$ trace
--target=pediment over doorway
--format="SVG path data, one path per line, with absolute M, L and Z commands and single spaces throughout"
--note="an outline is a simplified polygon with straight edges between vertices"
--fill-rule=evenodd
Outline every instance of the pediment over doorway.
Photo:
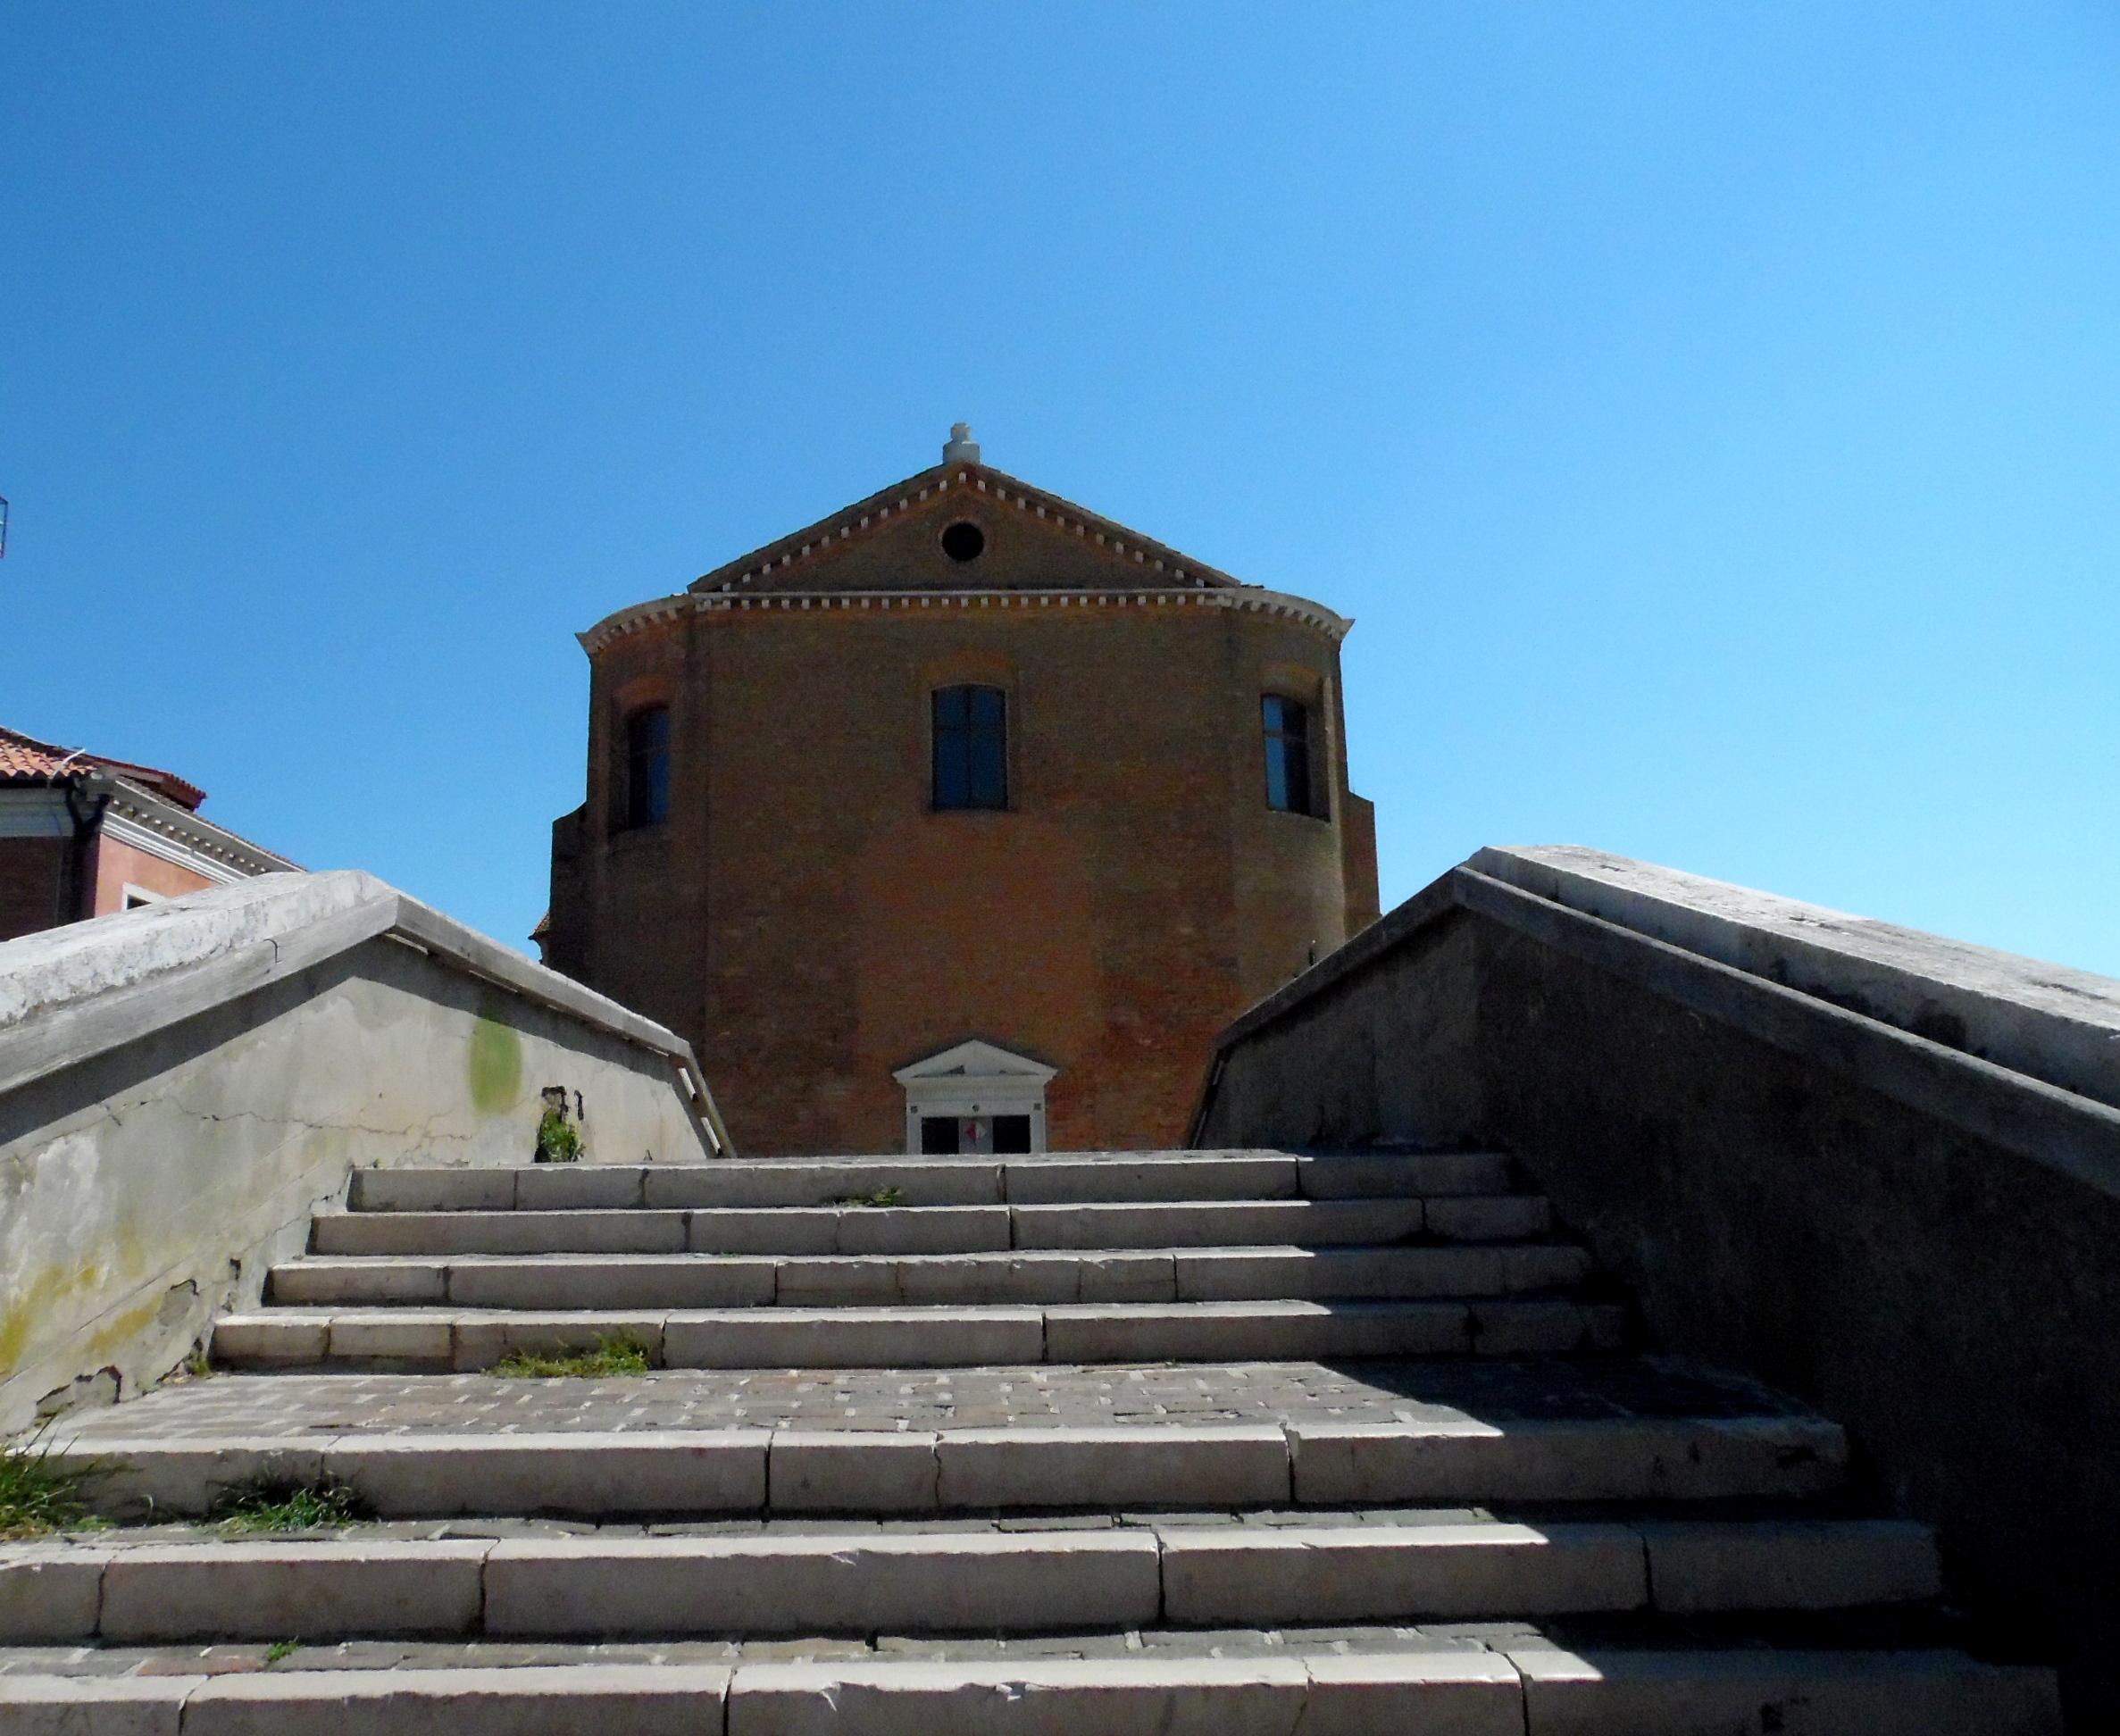
M 1046 1089 L 1058 1069 L 976 1038 L 965 1040 L 893 1072 L 906 1094 L 906 1153 L 928 1156 L 1036 1153 L 1046 1149 Z
M 893 1072 L 893 1078 L 905 1086 L 925 1081 L 1014 1078 L 1043 1084 L 1056 1076 L 1057 1069 L 981 1039 L 969 1039 Z

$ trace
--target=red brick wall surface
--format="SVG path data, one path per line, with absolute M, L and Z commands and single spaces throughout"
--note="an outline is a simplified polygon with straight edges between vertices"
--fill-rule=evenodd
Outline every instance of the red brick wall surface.
M 59 901 L 65 888 L 67 853 L 73 847 L 69 839 L 36 837 L 29 838 L 0 838 L 0 941 L 42 931 L 73 918 L 75 911 L 60 909 Z
M 1214 1034 L 1235 1014 L 1344 939 L 1362 887 L 1373 915 L 1374 867 L 1365 814 L 1350 852 L 1336 644 L 1325 630 L 1287 615 L 1203 605 L 1198 597 L 1139 603 L 1107 591 L 902 606 L 758 608 L 695 613 L 615 639 L 594 657 L 587 804 L 555 827 L 552 952 L 555 964 L 692 1038 L 739 1148 L 756 1154 L 900 1150 L 906 1100 L 891 1070 L 976 1036 L 1058 1067 L 1047 1097 L 1052 1148 L 1165 1146 L 1181 1139 Z M 931 812 L 929 693 L 962 680 L 1001 686 L 1008 694 L 1010 808 L 1002 812 Z M 625 716 L 645 702 L 671 707 L 672 808 L 665 824 L 631 833 L 613 829 Z M 1270 689 L 1312 704 L 1320 817 L 1267 808 L 1258 699 Z M 1097 561 L 1064 546 L 1053 551 L 999 515 L 989 556 L 956 582 L 996 588 L 1024 567 L 1087 577 Z M 900 566 L 925 572 L 935 530 L 964 508 L 955 505 L 839 562 L 877 588 Z

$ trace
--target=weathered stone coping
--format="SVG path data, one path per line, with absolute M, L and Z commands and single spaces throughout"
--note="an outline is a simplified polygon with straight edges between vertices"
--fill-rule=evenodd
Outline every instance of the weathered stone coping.
M 222 888 L 0 943 L 0 1094 L 84 1061 L 303 972 L 371 940 L 385 937 L 667 1059 L 722 1156 L 733 1148 L 690 1046 L 672 1031 L 521 956 L 363 872 L 268 873 Z
M 2120 1108 L 2120 981 L 1580 847 L 1481 849 L 1465 865 L 1519 889 L 1802 992 L 2101 1103 Z
M 1249 1037 L 1306 1009 L 1340 984 L 1460 909 L 1483 915 L 1878 1090 L 1896 1100 L 2120 1197 L 2120 982 L 1573 847 L 1485 849 L 1450 871 L 1236 1020 L 1219 1036 L 1190 1138 L 1201 1138 L 1226 1057 Z

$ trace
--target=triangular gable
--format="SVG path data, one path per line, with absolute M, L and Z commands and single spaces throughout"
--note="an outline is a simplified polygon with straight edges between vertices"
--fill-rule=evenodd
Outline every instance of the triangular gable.
M 689 590 L 739 596 L 882 588 L 1250 589 L 1231 575 L 1047 491 L 979 463 L 956 460 L 925 470 L 699 577 Z M 926 565 L 894 559 L 879 567 L 877 545 L 926 548 L 914 526 L 936 531 L 957 517 L 968 517 L 1004 537 L 987 559 L 956 569 L 939 561 Z
M 894 1072 L 893 1076 L 900 1084 L 951 1077 L 979 1078 L 1015 1077 L 1049 1082 L 1058 1070 L 981 1039 L 969 1039 Z

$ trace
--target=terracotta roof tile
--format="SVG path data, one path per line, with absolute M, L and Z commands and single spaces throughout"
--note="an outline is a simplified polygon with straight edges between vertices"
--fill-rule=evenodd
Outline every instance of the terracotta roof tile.
M 44 742 L 0 725 L 0 783 L 46 784 L 62 776 L 99 770 L 129 780 L 189 810 L 196 810 L 204 799 L 204 791 L 169 772 Z

